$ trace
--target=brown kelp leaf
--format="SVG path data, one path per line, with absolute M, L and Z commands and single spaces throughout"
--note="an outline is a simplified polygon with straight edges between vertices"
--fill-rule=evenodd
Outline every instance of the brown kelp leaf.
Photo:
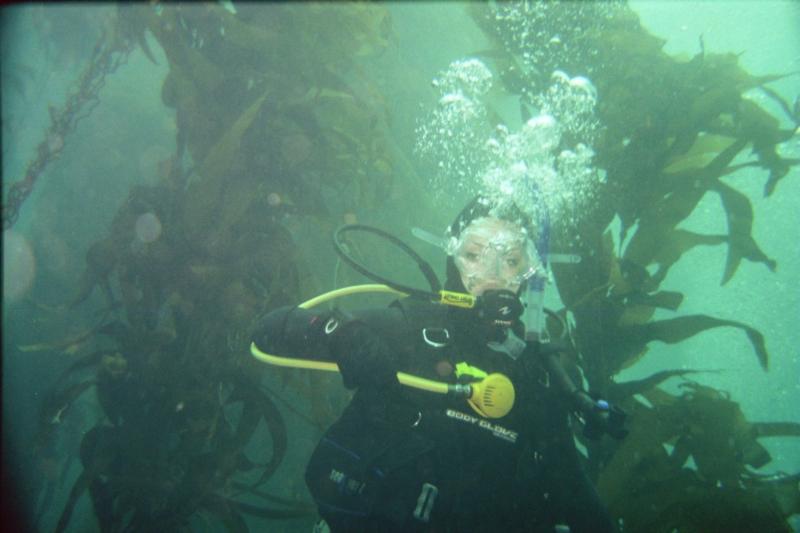
M 715 318 L 705 315 L 691 315 L 681 317 L 652 322 L 645 324 L 620 328 L 620 338 L 624 339 L 621 343 L 624 352 L 637 353 L 644 345 L 656 340 L 670 344 L 678 343 L 703 331 L 714 328 L 726 326 L 741 329 L 746 333 L 752 345 L 761 366 L 766 370 L 768 366 L 768 358 L 763 335 L 755 329 L 740 322 Z
M 760 85 L 759 89 L 776 102 L 777 102 L 788 118 L 798 126 L 800 126 L 800 116 L 797 116 L 791 106 L 778 92 L 764 85 Z
M 625 306 L 617 321 L 617 326 L 622 327 L 626 327 L 635 325 L 648 323 L 652 318 L 655 311 L 655 307 L 648 305 L 640 305 L 628 303 Z
M 262 415 L 261 411 L 254 402 L 245 401 L 243 407 L 241 415 L 238 422 L 232 444 L 233 450 L 239 450 L 245 447 L 254 434 Z
M 56 532 L 64 531 L 67 527 L 76 503 L 87 489 L 91 489 L 93 505 L 103 505 L 108 509 L 110 501 L 100 502 L 101 492 L 96 482 L 99 475 L 108 475 L 110 466 L 114 460 L 118 448 L 115 444 L 115 434 L 113 429 L 97 425 L 87 432 L 81 441 L 80 456 L 83 466 L 83 470 L 73 485 L 56 527 Z M 95 508 L 96 514 L 105 524 L 108 520 L 108 513 Z
M 37 423 L 36 433 L 33 439 L 31 446 L 35 453 L 52 445 L 53 441 L 60 426 L 72 405 L 83 393 L 97 383 L 93 380 L 88 380 L 61 389 L 54 387 L 43 400 Z
M 97 333 L 101 332 L 105 325 L 105 321 L 111 313 L 112 309 L 107 309 L 102 316 L 96 325 L 77 335 L 56 341 L 26 345 L 21 345 L 17 348 L 23 352 L 33 352 L 49 350 L 63 350 L 69 353 L 73 353 Z
M 800 159 L 796 159 L 782 158 L 777 155 L 776 148 L 777 147 L 773 146 L 759 151 L 759 160 L 761 166 L 765 166 L 770 169 L 769 177 L 764 189 L 764 196 L 767 197 L 773 193 L 778 182 L 789 173 L 790 168 L 800 165 Z
M 728 136 L 709 133 L 700 133 L 688 151 L 680 155 L 672 157 L 662 171 L 666 174 L 673 174 L 690 170 L 697 170 L 705 167 L 720 153 L 732 145 L 736 140 L 735 138 Z
M 621 405 L 629 414 L 627 427 L 629 433 L 600 474 L 597 484 L 598 489 L 616 516 L 624 516 L 627 524 L 630 515 L 636 512 L 641 502 L 633 501 L 637 498 L 644 499 L 649 504 L 651 500 L 658 506 L 673 497 L 671 489 L 683 485 L 691 479 L 691 474 L 675 468 L 663 443 L 668 442 L 680 433 L 680 428 L 683 421 L 674 419 L 673 414 L 664 409 L 651 394 L 644 394 L 653 406 L 646 406 L 637 401 L 629 401 Z M 664 395 L 662 402 L 668 401 L 673 404 L 677 398 L 655 388 L 650 390 Z M 648 496 L 644 496 L 641 491 L 646 488 Z
M 773 192 L 777 182 L 788 173 L 793 163 L 780 157 L 776 151 L 777 145 L 790 139 L 795 134 L 795 130 L 781 130 L 777 119 L 765 111 L 756 103 L 746 99 L 741 102 L 739 111 L 740 121 L 739 128 L 753 143 L 753 151 L 758 155 L 758 159 L 762 167 L 769 169 L 770 174 L 765 189 L 765 196 L 769 196 Z
M 216 217 L 210 216 L 218 204 L 223 193 L 225 182 L 231 168 L 235 167 L 235 161 L 239 152 L 240 140 L 258 114 L 269 92 L 268 90 L 258 98 L 241 114 L 233 125 L 224 133 L 199 166 L 197 172 L 201 177 L 200 181 L 192 183 L 186 193 L 186 202 L 184 218 L 185 227 L 191 229 L 192 235 L 198 239 L 203 240 L 207 239 L 210 227 L 217 225 Z
M 288 448 L 288 442 L 286 429 L 284 421 L 280 412 L 272 401 L 266 394 L 255 388 L 254 393 L 260 410 L 269 430 L 272 441 L 272 455 L 260 477 L 254 486 L 258 486 L 271 477 L 283 459 Z
M 612 263 L 609 278 L 611 285 L 611 294 L 615 296 L 626 296 L 631 293 L 640 292 L 650 279 L 650 275 L 644 266 L 625 258 L 616 258 Z
M 755 242 L 751 234 L 753 218 L 753 212 L 749 200 L 746 196 L 718 180 L 713 188 L 721 197 L 728 221 L 729 238 L 728 255 L 725 270 L 721 284 L 727 283 L 733 276 L 742 258 L 765 264 L 771 271 L 775 271 L 777 263 L 765 255 Z
M 316 511 L 316 507 L 313 503 L 305 501 L 301 501 L 275 495 L 253 487 L 244 483 L 234 481 L 232 484 L 235 489 L 244 493 L 251 494 L 260 498 L 265 501 L 272 503 L 276 503 L 294 510 L 303 511 L 312 513 Z
M 758 152 L 761 147 L 773 146 L 778 143 L 787 140 L 782 132 L 778 119 L 767 112 L 752 100 L 746 99 L 742 99 L 738 108 L 739 127 L 741 134 L 749 138 L 754 144 L 754 151 Z
M 97 285 L 103 286 L 107 295 L 111 292 L 108 286 L 108 278 L 118 262 L 120 254 L 119 244 L 112 238 L 106 238 L 91 245 L 86 254 L 86 268 L 81 277 L 77 294 L 67 306 L 71 308 L 86 300 Z M 109 305 L 114 303 L 110 300 Z
M 693 129 L 698 130 L 713 119 L 723 114 L 735 112 L 741 100 L 739 89 L 726 84 L 719 84 L 704 91 L 693 100 L 687 113 L 673 116 L 670 131 L 680 132 Z
M 669 239 L 670 234 L 678 224 L 692 213 L 708 188 L 719 182 L 715 179 L 724 172 L 730 162 L 741 150 L 747 142 L 739 140 L 722 151 L 701 171 L 690 176 L 682 176 L 672 185 L 677 188 L 670 194 L 658 200 L 652 209 L 643 212 L 638 228 L 625 252 L 625 257 L 641 265 L 651 265 L 655 257 L 662 253 L 661 244 Z M 672 248 L 669 258 L 674 258 L 676 252 L 682 253 L 686 249 Z M 683 238 L 688 234 L 678 234 Z
M 784 475 L 772 476 L 768 479 L 759 479 L 756 483 L 750 482 L 745 485 L 757 494 L 767 497 L 773 497 L 776 501 L 782 512 L 785 517 L 800 514 L 800 474 Z
M 641 393 L 650 405 L 632 401 L 623 404 L 630 414 L 630 433 L 601 474 L 598 487 L 609 503 L 612 513 L 624 519 L 628 531 L 695 531 L 740 530 L 735 527 L 727 529 L 721 525 L 730 526 L 727 516 L 736 511 L 741 521 L 752 524 L 763 521 L 778 531 L 784 531 L 781 525 L 791 513 L 780 509 L 791 509 L 792 492 L 783 491 L 786 485 L 772 489 L 769 484 L 751 478 L 746 465 L 757 467 L 770 459 L 765 449 L 756 441 L 757 435 L 752 425 L 747 422 L 738 405 L 718 390 L 687 382 L 683 395 L 675 396 L 657 388 L 651 388 Z M 722 504 L 717 499 L 719 494 L 730 494 L 739 490 L 744 482 L 749 488 L 734 499 L 756 493 L 758 505 L 741 506 L 741 510 L 709 508 Z M 697 510 L 706 505 L 707 519 Z M 696 469 L 685 464 L 691 457 Z
M 222 70 L 210 61 L 206 59 L 199 49 L 191 46 L 183 40 L 179 32 L 173 30 L 181 25 L 180 17 L 184 16 L 179 6 L 173 7 L 165 4 L 160 16 L 152 12 L 148 18 L 148 28 L 162 45 L 164 52 L 167 57 L 171 70 L 178 69 L 183 70 L 185 76 L 191 80 L 193 85 L 206 89 L 215 87 L 224 77 Z
M 759 437 L 786 436 L 800 436 L 800 423 L 788 422 L 755 422 L 753 425 Z
M 703 187 L 695 187 L 688 184 L 675 190 L 672 194 L 660 199 L 649 209 L 643 212 L 637 229 L 625 250 L 624 257 L 640 265 L 651 265 L 662 252 L 662 246 L 670 243 L 671 237 L 675 227 L 692 213 L 707 190 Z M 684 250 L 677 241 L 672 256 L 676 253 L 683 253 Z
M 697 370 L 686 369 L 688 370 L 671 370 L 661 371 L 642 379 L 623 382 L 613 384 L 608 390 L 608 399 L 614 403 L 618 404 L 630 397 L 636 394 L 641 394 L 649 390 L 670 378 L 677 376 L 681 376 L 702 372 Z
M 686 531 L 699 532 L 722 531 L 767 531 L 775 533 L 790 533 L 791 530 L 775 498 L 770 494 L 760 494 L 736 488 L 720 490 L 712 486 L 706 486 L 677 491 L 678 497 L 660 513 L 653 517 L 653 526 L 657 525 L 659 531 Z
M 146 38 L 147 22 L 147 10 L 139 9 L 132 5 L 126 4 L 117 5 L 117 29 L 119 36 L 125 39 L 136 42 L 140 47 L 145 55 L 154 65 L 159 65 L 150 48 Z
M 244 402 L 244 406 L 239 424 L 237 428 L 235 442 L 239 448 L 245 445 L 244 439 L 253 434 L 259 420 L 263 418 L 269 431 L 272 442 L 272 454 L 257 482 L 252 485 L 256 487 L 265 482 L 275 471 L 284 457 L 288 447 L 288 442 L 285 424 L 280 412 L 273 402 L 262 390 L 247 383 L 241 383 L 228 398 L 228 402 L 240 401 Z
M 245 521 L 241 515 L 238 508 L 239 503 L 229 499 L 212 493 L 204 494 L 203 499 L 199 502 L 199 506 L 215 516 L 221 521 L 226 530 L 231 533 L 248 533 L 249 530 Z
M 88 380 L 70 386 L 65 389 L 49 394 L 45 400 L 42 412 L 42 423 L 56 424 L 60 423 L 65 412 L 86 390 L 97 383 L 93 380 Z
M 757 435 L 743 414 L 739 405 L 730 399 L 728 395 L 712 388 L 695 383 L 688 382 L 681 385 L 687 391 L 671 409 L 685 417 L 685 422 L 675 446 L 676 453 L 681 447 L 685 450 L 684 455 L 693 457 L 699 475 L 704 479 L 715 483 L 719 481 L 728 486 L 736 486 L 746 471 L 745 466 L 760 468 L 771 460 L 768 452 L 757 440 Z
M 727 242 L 727 237 L 723 235 L 706 235 L 680 229 L 676 229 L 666 233 L 653 257 L 653 262 L 658 265 L 658 269 L 652 277 L 653 281 L 656 285 L 660 284 L 666 276 L 670 268 L 687 252 L 697 246 L 708 246 L 721 244 Z
M 73 373 L 90 368 L 98 366 L 102 361 L 104 357 L 110 354 L 116 353 L 115 351 L 103 350 L 99 350 L 86 355 L 82 357 L 70 365 L 59 377 L 56 383 L 55 387 L 57 387 L 69 378 Z
M 665 240 L 678 224 L 692 213 L 707 190 L 717 183 L 717 178 L 725 172 L 728 165 L 748 142 L 740 139 L 718 154 L 706 167 L 689 175 L 680 174 L 675 176 L 672 192 L 662 197 L 649 209 L 642 211 L 638 228 L 625 251 L 625 257 L 641 265 L 650 265 L 660 249 L 661 243 Z
M 100 532 L 109 532 L 113 530 L 115 510 L 113 504 L 114 496 L 111 490 L 109 481 L 100 476 L 94 476 L 89 485 L 89 493 L 98 527 Z
M 57 350 L 69 353 L 73 348 L 78 347 L 88 340 L 94 332 L 92 329 L 76 336 L 56 341 L 23 345 L 16 346 L 22 352 L 36 352 L 50 350 L 56 351 Z
M 227 11 L 221 4 L 205 4 L 208 10 L 220 19 L 220 27 L 225 27 L 225 38 L 233 44 L 245 50 L 261 50 L 265 51 L 273 50 L 279 47 L 281 35 L 271 28 L 257 24 L 248 24 L 246 20 L 241 17 Z
M 312 506 L 306 507 L 299 507 L 280 509 L 262 507 L 242 502 L 236 502 L 238 509 L 242 512 L 250 515 L 272 520 L 299 518 L 310 516 L 315 516 L 317 513 L 316 508 Z
M 631 304 L 641 305 L 671 310 L 676 311 L 682 302 L 684 297 L 682 293 L 674 291 L 661 291 L 651 294 L 647 294 L 639 292 L 631 294 L 627 296 L 627 302 Z
M 72 487 L 55 529 L 56 533 L 64 532 L 68 525 L 76 503 L 88 488 L 91 480 L 91 472 L 84 470 L 74 483 Z
M 347 35 L 356 42 L 354 56 L 364 56 L 378 54 L 388 46 L 391 33 L 391 18 L 386 6 L 372 3 L 356 3 L 348 6 L 347 17 L 344 21 L 344 35 Z M 341 13 L 341 9 L 336 10 Z

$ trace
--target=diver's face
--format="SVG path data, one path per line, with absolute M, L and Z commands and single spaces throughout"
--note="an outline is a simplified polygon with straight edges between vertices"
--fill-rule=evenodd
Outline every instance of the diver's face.
M 517 293 L 522 282 L 534 271 L 534 264 L 530 241 L 524 230 L 518 225 L 512 222 L 492 217 L 486 217 L 475 220 L 463 230 L 460 236 L 451 243 L 451 252 L 465 288 L 474 296 L 480 296 L 488 289 L 504 289 Z

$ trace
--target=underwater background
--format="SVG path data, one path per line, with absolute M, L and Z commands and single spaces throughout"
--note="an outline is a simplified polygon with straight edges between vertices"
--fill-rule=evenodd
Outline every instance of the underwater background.
M 637 2 L 621 3 L 504 3 L 267 4 L 25 5 L 2 9 L 3 334 L 3 512 L 18 514 L 21 531 L 222 530 L 309 531 L 317 518 L 301 476 L 311 449 L 348 399 L 338 377 L 264 367 L 248 355 L 252 321 L 267 310 L 365 279 L 338 262 L 329 237 L 343 223 L 357 221 L 386 229 L 412 245 L 443 275 L 444 253 L 410 234 L 415 227 L 439 236 L 474 192 L 508 185 L 486 179 L 521 161 L 553 167 L 553 182 L 541 183 L 555 212 L 551 250 L 581 256 L 579 265 L 554 265 L 545 303 L 568 319 L 586 384 L 624 406 L 632 434 L 623 442 L 579 440 L 601 494 L 625 531 L 799 531 L 800 522 L 800 349 L 798 345 L 800 160 L 800 5 L 796 2 Z M 506 149 L 525 124 L 549 111 L 562 127 L 551 152 L 534 155 Z M 365 238 L 360 253 L 389 278 L 424 284 L 413 263 Z M 558 106 L 559 79 L 592 101 L 586 116 Z M 386 302 L 372 297 L 344 303 L 355 306 Z M 465 64 L 492 78 L 470 79 Z

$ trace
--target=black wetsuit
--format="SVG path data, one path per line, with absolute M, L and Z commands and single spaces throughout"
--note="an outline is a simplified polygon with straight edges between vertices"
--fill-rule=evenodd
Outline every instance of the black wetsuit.
M 569 424 L 568 407 L 537 360 L 534 345 L 515 358 L 487 347 L 487 340 L 498 332 L 479 323 L 469 311 L 404 300 L 385 309 L 366 311 L 341 324 L 303 309 L 280 309 L 270 314 L 254 341 L 263 351 L 289 357 L 329 358 L 339 364 L 346 386 L 358 389 L 350 405 L 322 439 L 309 464 L 305 478 L 323 516 L 333 531 L 423 531 L 446 532 L 495 531 L 554 531 L 556 524 L 567 524 L 572 532 L 613 532 L 614 525 L 582 469 Z M 517 398 L 509 414 L 496 420 L 478 415 L 465 401 L 402 386 L 393 378 L 396 370 L 439 381 L 457 383 L 453 370 L 463 361 L 488 373 L 499 372 L 511 378 Z

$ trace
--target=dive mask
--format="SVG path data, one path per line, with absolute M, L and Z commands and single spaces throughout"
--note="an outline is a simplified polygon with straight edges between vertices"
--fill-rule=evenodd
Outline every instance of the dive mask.
M 483 217 L 475 220 L 460 233 L 458 237 L 451 237 L 447 246 L 447 253 L 452 256 L 466 290 L 475 295 L 479 295 L 488 289 L 517 291 L 522 283 L 541 269 L 541 262 L 532 240 L 524 229 L 512 222 L 492 217 Z

